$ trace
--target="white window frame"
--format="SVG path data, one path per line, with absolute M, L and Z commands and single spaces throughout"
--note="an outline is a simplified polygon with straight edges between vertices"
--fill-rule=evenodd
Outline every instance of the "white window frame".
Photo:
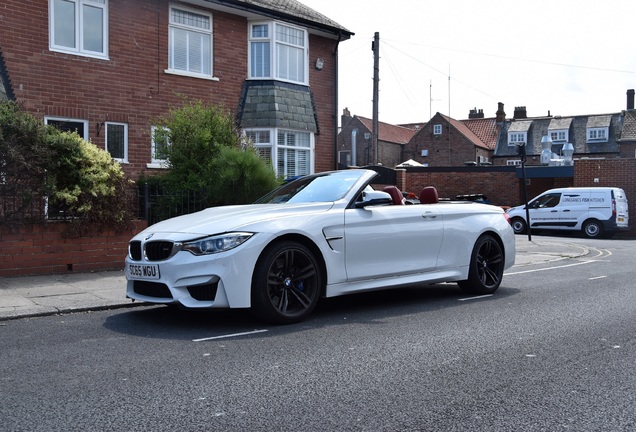
M 517 160 L 507 160 L 506 163 L 507 166 L 520 166 L 521 164 L 521 160 L 519 159 Z
M 527 132 L 517 131 L 513 131 L 515 132 L 508 132 L 508 146 L 515 146 L 521 143 L 527 144 Z
M 209 13 L 196 9 L 185 7 L 181 5 L 170 5 L 169 10 L 168 48 L 168 68 L 163 72 L 173 74 L 213 80 L 219 80 L 214 77 L 213 58 L 214 47 L 213 28 L 213 15 Z M 197 33 L 205 37 L 209 37 L 209 51 L 207 54 L 209 57 L 209 64 L 205 65 L 209 68 L 209 72 L 199 72 L 189 70 L 191 66 L 188 60 L 187 69 L 174 68 L 174 54 L 175 56 L 174 43 L 175 31 L 182 30 L 191 33 Z M 209 21 L 209 29 L 205 29 L 198 27 L 180 23 L 173 22 L 173 10 L 177 10 L 207 18 Z
M 157 130 L 163 130 L 169 133 L 169 129 L 164 127 L 158 126 L 151 126 L 151 163 L 147 164 L 147 168 L 154 168 L 163 169 L 168 168 L 168 160 L 159 158 L 156 157 L 156 143 L 155 139 Z M 167 145 L 170 147 L 171 143 L 168 135 L 167 138 Z
M 44 123 L 48 125 L 52 122 L 68 122 L 81 123 L 83 124 L 84 134 L 79 136 L 83 139 L 87 141 L 89 140 L 89 125 L 88 120 L 64 117 L 46 116 L 44 118 Z
M 128 163 L 128 123 L 112 122 L 105 122 L 104 126 L 105 134 L 105 150 L 110 153 L 108 146 L 109 141 L 108 140 L 108 132 L 109 126 L 121 126 L 123 129 L 123 140 L 124 138 L 123 147 L 123 158 L 119 158 L 110 156 L 115 160 L 121 163 Z
M 108 26 L 109 20 L 109 0 L 49 0 L 49 50 L 54 51 L 108 60 L 109 56 L 109 30 Z M 57 15 L 55 5 L 58 2 L 70 3 L 74 5 L 74 19 L 73 23 L 74 29 L 73 42 L 73 46 L 64 45 L 55 43 L 56 28 L 69 26 L 68 22 L 62 23 L 56 22 L 56 15 L 62 16 L 59 10 Z M 102 10 L 102 29 L 101 33 L 102 41 L 102 51 L 94 51 L 85 47 L 85 36 L 95 30 L 95 26 L 85 22 L 85 16 L 86 8 L 97 8 Z
M 248 135 L 252 132 L 256 133 L 261 132 L 268 131 L 270 142 L 265 142 L 251 143 L 258 149 L 270 149 L 271 164 L 276 174 L 282 177 L 289 177 L 297 175 L 305 175 L 314 173 L 315 165 L 315 135 L 311 132 L 282 128 L 249 128 L 243 130 L 244 135 Z M 308 163 L 308 172 L 304 172 L 296 170 L 292 173 L 285 170 L 282 173 L 279 167 L 279 161 L 282 157 L 287 167 L 286 150 L 303 151 L 307 151 L 309 156 Z M 308 145 L 306 146 L 279 144 L 279 133 L 288 134 L 306 134 L 308 138 Z
M 246 129 L 243 133 L 250 145 L 252 145 L 257 151 L 260 157 L 266 161 L 269 164 L 273 166 L 273 146 L 274 148 L 272 137 L 273 130 L 269 129 Z
M 550 130 L 549 133 L 553 143 L 563 143 L 568 142 L 569 135 L 569 131 L 567 129 L 563 129 L 561 130 Z
M 279 81 L 289 82 L 304 85 L 309 85 L 309 46 L 308 33 L 306 29 L 285 23 L 274 21 L 256 21 L 249 24 L 248 29 L 248 75 L 249 79 L 275 79 Z M 281 66 L 281 62 L 285 57 L 282 52 L 287 48 L 299 51 L 298 61 L 296 66 L 303 69 L 296 75 L 302 75 L 299 79 L 288 76 L 283 76 L 283 69 Z M 257 67 L 253 63 L 253 58 L 255 54 L 253 51 L 253 44 L 267 44 L 267 52 L 269 63 L 269 68 L 264 65 L 258 69 L 264 72 L 261 74 L 253 74 L 253 67 Z M 298 44 L 288 41 L 278 39 L 278 28 L 286 28 L 293 32 L 302 32 L 302 43 Z M 267 36 L 253 36 L 253 28 L 256 26 L 266 26 L 267 30 Z
M 607 142 L 609 135 L 609 127 L 596 127 L 594 128 L 587 128 L 587 142 Z
M 442 125 L 440 124 L 434 124 L 433 127 L 433 134 L 436 135 L 441 135 L 442 133 Z

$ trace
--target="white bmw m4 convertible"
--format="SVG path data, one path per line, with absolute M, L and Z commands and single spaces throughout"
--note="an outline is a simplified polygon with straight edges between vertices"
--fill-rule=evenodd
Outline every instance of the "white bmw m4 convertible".
M 395 186 L 375 191 L 370 185 L 377 172 L 361 169 L 352 169 L 305 176 L 284 185 L 250 205 L 220 206 L 160 222 L 147 228 L 131 240 L 126 261 L 127 297 L 135 300 L 163 304 L 177 304 L 189 308 L 250 308 L 260 319 L 281 324 L 301 321 L 311 314 L 320 298 L 374 290 L 455 281 L 463 292 L 473 294 L 491 294 L 500 286 L 504 271 L 512 266 L 515 260 L 515 236 L 504 211 L 498 207 L 471 202 L 440 202 L 434 187 L 423 188 L 418 204 L 408 204 Z

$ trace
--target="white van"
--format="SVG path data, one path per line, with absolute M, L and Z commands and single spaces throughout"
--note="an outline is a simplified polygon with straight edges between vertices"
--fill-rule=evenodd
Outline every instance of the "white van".
M 581 230 L 588 238 L 598 238 L 604 235 L 611 236 L 618 230 L 628 230 L 628 203 L 625 193 L 622 189 L 613 187 L 598 187 L 580 188 L 565 188 L 551 189 L 536 197 L 528 203 L 528 209 L 531 229 L 562 230 Z M 528 226 L 525 207 L 524 205 L 511 208 L 507 211 L 514 231 L 518 234 L 526 232 Z

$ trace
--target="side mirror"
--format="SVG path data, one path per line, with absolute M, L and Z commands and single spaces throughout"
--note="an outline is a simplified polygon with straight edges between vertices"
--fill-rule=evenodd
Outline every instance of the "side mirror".
M 362 200 L 355 203 L 355 208 L 363 208 L 368 206 L 385 205 L 390 205 L 394 202 L 391 197 L 388 193 L 381 191 L 371 191 L 367 192 L 362 192 Z

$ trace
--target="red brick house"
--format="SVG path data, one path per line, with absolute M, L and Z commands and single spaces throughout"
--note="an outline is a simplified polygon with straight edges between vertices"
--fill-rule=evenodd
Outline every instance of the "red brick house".
M 373 164 L 375 160 L 375 155 L 372 143 L 373 120 L 356 115 L 352 116 L 346 108 L 341 117 L 341 130 L 338 136 L 338 161 L 340 167 L 352 166 L 363 166 Z M 407 126 L 390 124 L 378 121 L 378 163 L 391 168 L 413 157 L 405 152 L 405 148 L 417 131 L 424 124 L 412 124 Z
M 425 166 L 460 166 L 470 164 L 483 164 L 488 163 L 495 146 L 498 130 L 495 119 L 471 119 L 464 121 L 458 121 L 438 112 L 413 137 L 406 146 L 406 152 L 411 158 Z
M 279 175 L 296 175 L 336 168 L 338 47 L 340 42 L 349 39 L 353 33 L 326 17 L 295 0 L 189 0 L 171 2 L 166 0 L 4 0 L 0 8 L 0 97 L 13 99 L 34 115 L 62 129 L 76 130 L 85 138 L 110 152 L 131 177 L 162 169 L 161 147 L 170 143 L 154 140 L 154 120 L 181 104 L 184 97 L 222 105 L 235 114 L 240 127 L 254 141 L 262 155 L 271 160 Z

